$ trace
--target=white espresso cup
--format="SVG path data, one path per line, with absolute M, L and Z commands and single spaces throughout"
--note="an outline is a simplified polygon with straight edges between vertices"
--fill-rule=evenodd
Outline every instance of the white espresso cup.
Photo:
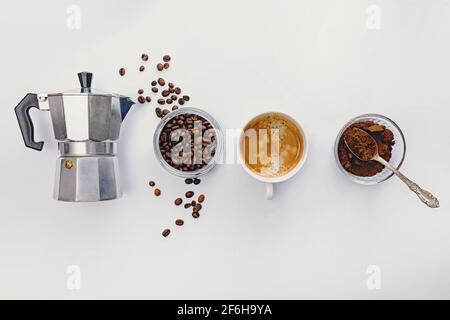
M 264 183 L 265 183 L 266 197 L 268 200 L 272 200 L 274 195 L 274 184 L 282 182 L 287 180 L 292 177 L 301 169 L 305 162 L 307 157 L 308 151 L 308 144 L 306 136 L 304 130 L 296 120 L 286 114 L 276 111 L 271 112 L 266 112 L 258 115 L 254 117 L 249 121 L 244 126 L 239 139 L 239 149 L 240 159 L 242 166 L 247 173 L 254 178 Z M 302 149 L 302 153 L 299 160 L 295 166 L 285 173 L 281 175 L 270 177 L 264 176 L 259 174 L 248 167 L 245 161 L 245 153 L 244 148 L 245 134 L 244 129 L 253 121 L 258 118 L 270 114 L 277 114 L 285 118 L 289 119 L 292 124 L 296 126 L 302 138 L 303 147 Z

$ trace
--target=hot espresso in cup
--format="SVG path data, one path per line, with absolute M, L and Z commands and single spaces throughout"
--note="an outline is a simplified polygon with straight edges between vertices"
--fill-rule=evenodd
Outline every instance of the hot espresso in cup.
M 305 143 L 303 135 L 297 125 L 287 116 L 283 114 L 275 112 L 271 112 L 262 114 L 254 118 L 245 126 L 241 144 L 244 157 L 245 164 L 251 171 L 260 176 L 270 178 L 284 176 L 297 166 L 303 157 Z

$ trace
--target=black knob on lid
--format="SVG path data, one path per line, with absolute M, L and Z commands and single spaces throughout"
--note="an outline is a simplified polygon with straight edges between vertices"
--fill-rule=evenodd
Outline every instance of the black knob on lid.
M 78 73 L 78 76 L 82 90 L 82 92 L 89 92 L 91 87 L 92 80 L 93 74 L 89 72 L 82 72 Z

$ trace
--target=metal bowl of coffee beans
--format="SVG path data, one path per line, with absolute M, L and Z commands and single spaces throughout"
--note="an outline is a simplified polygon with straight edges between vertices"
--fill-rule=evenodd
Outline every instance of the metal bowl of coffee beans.
M 170 173 L 183 178 L 195 178 L 205 174 L 211 170 L 221 158 L 224 142 L 224 138 L 222 129 L 218 121 L 205 111 L 197 108 L 185 107 L 169 113 L 162 118 L 155 131 L 153 140 L 155 156 L 164 169 Z

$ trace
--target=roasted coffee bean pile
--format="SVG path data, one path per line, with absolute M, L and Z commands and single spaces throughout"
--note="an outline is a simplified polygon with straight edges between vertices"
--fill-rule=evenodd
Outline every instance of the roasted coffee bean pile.
M 181 95 L 182 91 L 180 87 L 176 86 L 172 82 L 168 82 L 166 87 L 166 81 L 161 76 L 156 80 L 151 81 L 151 93 L 156 94 L 160 92 L 160 96 L 152 97 L 148 95 L 146 96 L 143 95 L 145 91 L 144 89 L 139 89 L 138 92 L 137 100 L 140 104 L 151 103 L 153 99 L 156 101 L 159 106 L 155 108 L 155 113 L 158 118 L 162 118 L 169 113 L 176 110 L 190 100 L 189 95 Z M 164 55 L 162 58 L 162 62 L 157 62 L 156 67 L 157 71 L 162 72 L 170 68 L 171 55 Z M 146 53 L 142 53 L 141 59 L 143 63 L 149 61 L 149 55 Z M 119 70 L 119 75 L 123 77 L 127 71 L 122 66 Z M 146 69 L 145 65 L 141 65 L 138 69 L 139 72 L 144 72 Z
M 163 128 L 159 138 L 159 147 L 162 157 L 169 165 L 178 170 L 191 172 L 199 170 L 208 164 L 215 155 L 216 143 L 215 130 L 210 122 L 199 115 L 186 113 L 178 115 L 169 121 Z M 189 179 L 190 183 L 198 184 L 200 179 Z M 182 132 L 176 131 L 183 128 Z M 190 152 L 183 152 L 188 149 Z

